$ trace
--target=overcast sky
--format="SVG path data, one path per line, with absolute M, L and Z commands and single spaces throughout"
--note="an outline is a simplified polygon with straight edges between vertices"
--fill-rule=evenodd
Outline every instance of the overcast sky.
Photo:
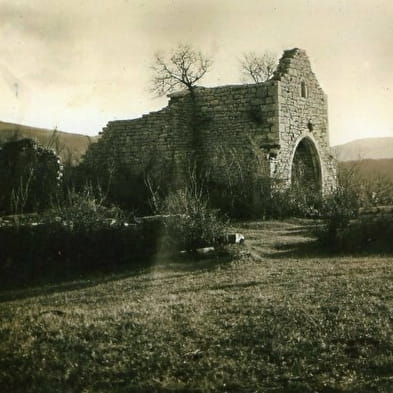
M 241 79 L 238 60 L 242 53 L 251 50 L 262 53 L 266 50 L 274 51 L 279 58 L 284 49 L 296 47 L 305 49 L 310 57 L 313 69 L 329 99 L 330 138 L 332 145 L 363 137 L 393 136 L 393 0 L 126 0 L 0 0 L 0 120 L 95 135 L 111 120 L 133 118 L 166 105 L 167 98 L 153 98 L 148 90 L 152 57 L 157 50 L 167 51 L 181 42 L 191 44 L 214 58 L 214 66 L 210 73 L 200 84 L 206 86 L 239 83 Z

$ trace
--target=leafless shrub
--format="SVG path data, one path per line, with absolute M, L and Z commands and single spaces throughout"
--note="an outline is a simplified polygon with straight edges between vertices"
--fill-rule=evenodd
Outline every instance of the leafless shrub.
M 262 55 L 258 55 L 252 51 L 250 52 L 244 53 L 242 58 L 240 61 L 240 65 L 243 76 L 246 80 L 256 83 L 262 83 L 268 80 L 272 77 L 277 65 L 277 61 L 276 57 L 273 53 L 266 51 Z

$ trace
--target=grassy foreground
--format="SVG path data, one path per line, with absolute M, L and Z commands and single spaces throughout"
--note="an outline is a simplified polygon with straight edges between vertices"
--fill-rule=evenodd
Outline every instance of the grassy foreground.
M 247 223 L 241 229 L 247 239 L 241 255 L 231 262 L 210 260 L 176 263 L 159 261 L 152 267 L 145 270 L 25 290 L 0 292 L 0 385 L 12 392 L 393 392 L 393 261 L 391 257 L 331 257 L 318 255 L 308 245 L 310 241 L 301 222 L 281 223 Z

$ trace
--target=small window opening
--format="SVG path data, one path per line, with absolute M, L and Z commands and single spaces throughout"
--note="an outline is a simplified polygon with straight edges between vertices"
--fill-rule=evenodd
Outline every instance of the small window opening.
M 306 84 L 303 80 L 301 83 L 301 97 L 306 98 L 308 97 L 308 92 Z

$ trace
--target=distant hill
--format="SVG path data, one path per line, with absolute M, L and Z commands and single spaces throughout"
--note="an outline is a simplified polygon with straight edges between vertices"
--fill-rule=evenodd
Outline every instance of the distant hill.
M 354 161 L 370 159 L 388 159 L 393 158 L 393 137 L 386 137 L 382 138 L 370 138 L 355 140 L 350 142 L 332 147 L 333 152 L 339 161 Z
M 78 162 L 87 149 L 90 144 L 97 141 L 97 137 L 92 137 L 85 135 L 65 132 L 33 127 L 5 122 L 0 121 L 0 144 L 9 140 L 26 138 L 30 138 L 35 140 L 39 143 L 44 146 L 50 147 L 56 150 L 63 162 L 71 161 L 74 165 Z

